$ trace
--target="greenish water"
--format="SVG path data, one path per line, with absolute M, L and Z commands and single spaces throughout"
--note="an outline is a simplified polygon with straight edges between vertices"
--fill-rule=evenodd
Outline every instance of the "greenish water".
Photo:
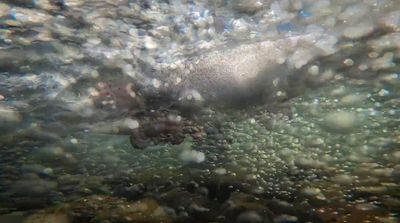
M 64 223 L 113 222 L 398 222 L 400 206 L 400 82 L 399 55 L 400 5 L 393 1 L 189 1 L 71 1 L 3 1 L 0 7 L 0 222 L 60 222 Z

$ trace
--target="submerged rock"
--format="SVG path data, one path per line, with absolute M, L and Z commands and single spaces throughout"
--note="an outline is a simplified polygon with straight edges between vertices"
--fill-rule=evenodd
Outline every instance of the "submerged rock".
M 233 8 L 238 11 L 244 13 L 248 13 L 250 14 L 255 13 L 261 10 L 264 6 L 264 5 L 263 1 L 257 0 L 235 0 L 231 3 L 233 7 Z
M 229 198 L 225 203 L 225 207 L 224 213 L 228 222 L 253 223 L 264 222 L 268 222 L 272 221 L 272 217 L 273 215 L 271 211 L 263 204 L 263 200 L 260 200 L 251 196 L 241 193 L 232 193 Z
M 281 98 L 282 95 L 293 96 L 293 86 L 297 89 L 306 85 L 302 77 L 298 76 L 295 82 L 291 81 L 291 76 L 299 69 L 313 59 L 323 55 L 325 56 L 333 53 L 329 53 L 319 52 L 319 46 L 314 44 L 315 38 L 310 35 L 300 35 L 281 39 L 249 44 L 242 44 L 230 49 L 220 50 L 214 51 L 200 56 L 187 59 L 182 68 L 174 69 L 170 71 L 168 69 L 160 71 L 164 75 L 171 78 L 165 80 L 169 86 L 173 86 L 172 92 L 181 89 L 193 89 L 198 91 L 202 97 L 209 103 L 232 105 L 260 102 L 274 102 L 286 99 L 286 97 Z M 311 54 L 309 58 L 301 57 L 289 57 L 290 54 L 295 54 L 301 50 L 316 51 Z M 177 76 L 183 81 L 177 84 L 173 84 Z
M 29 215 L 22 223 L 55 223 L 90 222 L 155 222 L 166 222 L 164 223 L 172 222 L 172 218 L 167 213 L 162 206 L 160 206 L 154 199 L 147 198 L 133 202 L 128 202 L 123 199 L 103 196 L 92 196 L 64 205 L 62 205 L 56 208 L 50 208 L 35 214 Z
M 323 125 L 326 129 L 333 132 L 342 133 L 347 133 L 353 131 L 360 123 L 360 119 L 357 115 L 352 112 L 340 111 L 336 112 L 332 112 L 326 115 Z
M 24 220 L 23 223 L 56 223 L 54 222 L 61 223 L 71 223 L 71 222 L 68 216 L 64 213 L 37 213 L 39 214 L 35 214 L 31 215 Z
M 22 118 L 21 114 L 17 110 L 10 107 L 4 106 L 0 104 L 0 120 L 1 124 L 0 129 L 4 131 L 8 131 L 16 129 L 22 120 Z
M 300 0 L 282 1 L 221 1 L 110 0 L 92 1 L 7 0 L 0 3 L 0 130 L 8 134 L 1 136 L 0 163 L 4 170 L 0 175 L 0 211 L 34 209 L 67 201 L 66 213 L 71 222 L 144 222 L 272 222 L 318 222 L 336 219 L 347 221 L 368 220 L 397 221 L 397 181 L 400 175 L 398 148 L 399 123 L 398 114 L 399 4 L 395 1 L 304 1 Z M 41 221 L 63 221 L 64 216 L 50 210 L 37 217 Z M 150 148 L 144 151 L 130 149 L 130 143 L 136 148 Z M 388 211 L 380 213 L 375 204 Z M 186 184 L 186 189 L 170 190 Z M 90 194 L 104 194 L 100 196 L 82 197 Z M 267 198 L 280 199 L 270 203 Z M 131 143 L 128 138 L 117 134 L 130 135 Z

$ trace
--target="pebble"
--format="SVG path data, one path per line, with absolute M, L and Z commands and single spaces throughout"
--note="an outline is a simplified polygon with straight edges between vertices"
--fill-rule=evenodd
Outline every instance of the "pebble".
M 345 94 L 346 92 L 346 88 L 342 86 L 338 86 L 340 87 L 333 89 L 330 93 L 330 95 L 335 96 L 340 96 Z
M 274 217 L 274 222 L 277 223 L 291 223 L 298 222 L 298 217 L 289 215 L 280 215 L 275 218 Z
M 24 223 L 57 223 L 71 223 L 67 214 L 65 213 L 59 212 L 61 213 L 40 213 L 31 215 L 26 218 L 23 222 Z
M 358 39 L 366 36 L 372 33 L 374 29 L 374 25 L 370 22 L 362 22 L 362 23 L 352 26 L 348 27 L 343 30 L 343 36 L 349 39 Z
M 321 190 L 318 188 L 307 187 L 303 189 L 302 188 L 302 193 L 308 196 L 316 196 L 320 194 L 321 194 Z
M 156 89 L 160 88 L 161 84 L 162 84 L 160 80 L 156 79 L 152 79 L 152 86 L 153 84 L 154 88 L 158 88 Z
M 193 150 L 189 150 L 185 149 L 185 150 L 181 152 L 180 157 L 181 160 L 185 162 L 192 163 L 190 162 L 196 163 L 200 163 L 204 161 L 205 161 L 205 154 L 202 152 L 197 151 Z
M 358 210 L 365 211 L 369 211 L 378 209 L 378 206 L 377 206 L 373 204 L 367 203 L 363 203 L 365 204 L 358 204 L 354 207 Z
M 23 165 L 21 166 L 21 170 L 25 173 L 34 173 L 40 175 L 48 176 L 53 174 L 53 169 L 49 167 L 46 167 L 42 165 L 38 164 L 32 164 L 28 165 Z
M 37 196 L 46 195 L 51 191 L 57 188 L 57 183 L 53 181 L 50 181 L 37 178 L 32 178 L 34 179 L 22 179 L 18 181 L 15 182 L 12 187 L 12 191 L 19 195 L 36 197 Z
M 238 217 L 236 222 L 241 223 L 259 223 L 263 222 L 263 218 L 256 212 L 254 211 L 250 211 L 242 213 L 238 216 Z
M 320 71 L 319 70 L 319 66 L 315 65 L 313 65 L 309 67 L 308 70 L 308 71 L 311 75 L 316 76 L 318 75 Z
M 36 153 L 36 154 L 38 158 L 50 161 L 58 159 L 64 157 L 66 154 L 63 148 L 56 146 L 47 146 L 49 147 L 44 147 L 37 150 Z
M 73 144 L 78 144 L 78 140 L 76 138 L 72 138 L 71 140 L 70 138 L 70 142 Z
M 227 172 L 225 168 L 217 168 L 216 170 L 215 168 L 215 173 L 219 175 L 225 175 Z
M 139 122 L 137 120 L 131 119 L 126 119 L 125 121 L 125 125 L 130 129 L 135 129 L 139 127 Z
M 339 19 L 347 21 L 352 20 L 356 20 L 362 18 L 368 13 L 369 13 L 370 7 L 364 4 L 355 4 L 350 6 L 345 8 L 345 9 L 338 17 Z
M 348 59 L 345 59 L 343 63 L 347 66 L 353 66 L 354 65 L 354 61 L 350 58 L 346 58 Z
M 392 153 L 393 158 L 394 158 L 399 161 L 400 161 L 400 151 L 396 151 Z
M 383 186 L 359 186 L 361 187 L 356 187 L 355 190 L 357 193 L 364 194 L 376 195 L 383 194 L 386 192 L 387 192 L 387 188 Z
M 193 203 L 192 203 L 189 208 L 190 211 L 195 212 L 201 213 L 208 212 L 211 210 L 208 208 L 203 207 L 198 205 L 199 204 Z
M 335 176 L 332 178 L 332 182 L 333 181 L 336 183 L 343 185 L 348 185 L 352 183 L 353 183 L 354 179 L 351 175 L 344 174 L 340 174 Z
M 154 40 L 152 37 L 148 36 L 147 35 L 144 39 L 144 45 L 147 49 L 152 50 L 156 49 L 158 46 L 158 45 Z
M 22 117 L 20 113 L 16 110 L 10 107 L 5 106 L 0 104 L 0 120 L 1 124 L 0 129 L 7 130 L 9 130 L 14 128 L 22 121 Z
M 344 96 L 339 100 L 345 105 L 350 105 L 354 106 L 359 104 L 363 102 L 367 97 L 366 95 L 360 94 L 350 94 L 345 96 Z
M 264 6 L 263 1 L 257 0 L 234 0 L 230 3 L 232 4 L 234 9 L 242 13 L 246 13 L 251 14 L 256 13 L 256 12 L 261 10 Z
M 324 119 L 324 127 L 328 130 L 332 132 L 341 133 L 345 133 L 354 130 L 359 124 L 359 119 L 356 115 L 356 114 L 352 112 L 342 111 L 338 111 L 336 112 L 332 112 L 327 114 Z
M 372 66 L 371 64 L 372 69 L 376 71 L 381 70 L 389 69 L 390 68 L 395 67 L 395 63 L 393 61 L 394 57 L 394 53 L 390 52 L 387 53 L 386 53 L 381 57 L 377 58 L 372 61 Z

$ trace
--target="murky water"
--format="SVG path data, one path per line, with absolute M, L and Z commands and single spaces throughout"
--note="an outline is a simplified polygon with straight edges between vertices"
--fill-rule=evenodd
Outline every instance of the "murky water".
M 398 222 L 400 210 L 400 33 L 400 4 L 395 1 L 381 0 L 325 0 L 243 1 L 120 0 L 6 1 L 0 4 L 0 222 L 71 222 L 378 222 Z

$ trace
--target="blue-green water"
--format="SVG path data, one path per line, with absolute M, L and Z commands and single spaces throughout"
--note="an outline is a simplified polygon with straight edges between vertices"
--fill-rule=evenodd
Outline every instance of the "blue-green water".
M 400 5 L 393 1 L 166 1 L 45 1 L 21 1 L 0 2 L 0 222 L 294 222 L 398 222 L 400 206 L 400 127 L 400 100 L 399 45 Z

